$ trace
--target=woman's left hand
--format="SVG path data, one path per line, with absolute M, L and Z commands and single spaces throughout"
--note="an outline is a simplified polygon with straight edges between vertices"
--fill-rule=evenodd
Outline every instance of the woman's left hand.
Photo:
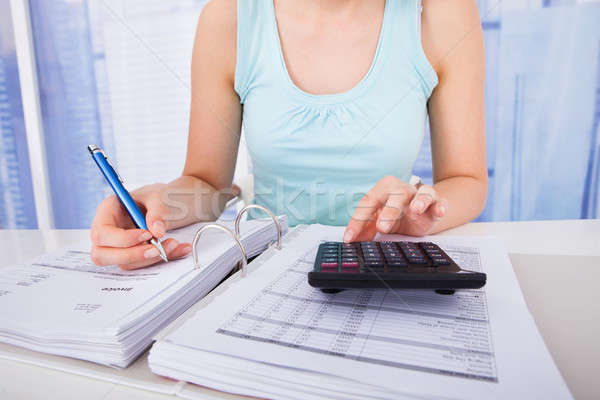
M 414 236 L 422 236 L 428 233 L 436 221 L 445 216 L 447 211 L 447 202 L 438 196 L 433 186 L 423 185 L 417 188 L 391 175 L 380 180 L 361 200 L 357 206 L 353 216 L 346 229 L 344 236 L 344 242 L 362 241 L 369 241 L 373 239 L 377 232 L 384 233 L 396 233 Z

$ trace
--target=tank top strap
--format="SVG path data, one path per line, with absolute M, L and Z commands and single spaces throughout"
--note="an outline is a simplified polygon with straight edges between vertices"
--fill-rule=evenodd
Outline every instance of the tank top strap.
M 237 0 L 237 46 L 234 88 L 243 104 L 252 86 L 253 80 L 257 73 L 264 72 L 265 65 L 270 62 L 276 54 L 277 37 L 274 35 L 271 14 L 273 0 Z
M 425 54 L 422 44 L 421 28 L 422 0 L 386 0 L 391 2 L 390 6 L 390 18 L 392 21 L 393 29 L 392 33 L 393 38 L 389 42 L 391 47 L 386 49 L 389 57 L 400 56 L 408 58 L 420 79 L 425 96 L 428 98 L 438 83 L 438 78 L 436 73 Z

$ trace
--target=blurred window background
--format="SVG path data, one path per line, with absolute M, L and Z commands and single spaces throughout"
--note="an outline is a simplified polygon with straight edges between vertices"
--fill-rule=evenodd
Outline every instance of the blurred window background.
M 185 157 L 189 113 L 191 53 L 197 19 L 206 0 L 13 0 L 0 3 L 0 228 L 88 228 L 98 204 L 109 192 L 85 148 L 89 143 L 97 143 L 111 155 L 131 189 L 147 183 L 171 181 L 181 173 Z M 600 2 L 587 0 L 478 0 L 486 48 L 486 120 L 488 168 L 490 180 L 487 206 L 479 221 L 596 218 L 600 215 L 599 182 L 600 164 Z M 430 144 L 428 134 L 413 172 L 430 182 L 432 177 Z M 251 167 L 242 142 L 235 179 L 248 173 Z M 30 142 L 41 141 L 42 152 L 32 150 Z M 43 191 L 34 182 L 47 182 Z M 30 166 L 47 165 L 43 172 Z M 31 74 L 21 67 L 30 63 Z M 37 101 L 21 101 L 33 96 Z
M 0 5 L 0 228 L 37 228 L 37 220 L 32 185 L 30 165 L 24 119 L 14 33 L 9 3 L 1 0 Z

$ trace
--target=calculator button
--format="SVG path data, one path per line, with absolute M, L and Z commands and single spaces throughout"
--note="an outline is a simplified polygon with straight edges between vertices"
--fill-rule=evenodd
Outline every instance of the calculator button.
M 413 262 L 413 260 L 425 260 L 425 258 L 423 256 L 414 254 L 406 254 L 406 258 L 411 262 Z
M 358 257 L 354 257 L 356 256 L 352 257 L 342 257 L 342 261 L 345 262 L 358 262 Z
M 390 258 L 386 258 L 386 260 L 388 264 L 397 263 L 402 263 L 406 264 L 406 260 L 404 258 L 398 257 L 388 257 Z
M 388 261 L 402 261 L 406 259 L 404 257 L 400 255 L 394 256 L 390 256 L 386 255 L 385 258 Z
M 324 267 L 325 269 L 336 268 L 337 270 L 338 264 L 336 261 L 335 263 L 329 262 L 325 262 L 321 263 L 321 265 L 322 270 Z
M 395 260 L 393 261 L 388 261 L 388 265 L 394 267 L 404 267 L 408 266 L 408 263 L 406 261 L 402 260 Z
M 374 261 L 366 262 L 365 260 L 365 267 L 369 268 L 373 268 L 382 267 L 384 266 L 383 262 L 378 262 Z
M 449 265 L 451 264 L 449 260 L 445 259 L 432 259 L 434 265 L 440 266 L 443 265 Z
M 424 265 L 428 264 L 427 260 L 423 258 L 408 258 L 409 263 L 411 264 L 420 265 Z
M 381 257 L 379 253 L 363 253 L 363 258 L 367 259 L 370 258 L 379 258 Z
M 356 261 L 352 262 L 348 261 L 343 261 L 342 264 L 342 268 L 357 268 L 359 267 L 359 263 Z
M 378 249 L 375 247 L 362 247 L 362 251 L 365 252 L 378 252 Z

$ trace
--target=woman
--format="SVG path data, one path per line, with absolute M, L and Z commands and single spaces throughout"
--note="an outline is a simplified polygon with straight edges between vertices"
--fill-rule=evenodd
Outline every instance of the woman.
M 132 196 L 146 209 L 149 232 L 136 229 L 113 195 L 101 202 L 92 226 L 92 260 L 99 265 L 117 264 L 129 270 L 159 262 L 158 251 L 147 242 L 151 234 L 161 238 L 167 230 L 218 217 L 229 196 L 236 159 L 242 121 L 254 169 L 255 202 L 288 216 L 291 224 L 316 223 L 347 225 L 344 241 L 370 240 L 378 232 L 420 235 L 434 233 L 475 219 L 484 206 L 487 189 L 483 105 L 484 61 L 482 33 L 474 0 L 424 0 L 382 0 L 213 0 L 204 9 L 198 23 L 192 63 L 192 102 L 187 157 L 182 176 L 168 184 L 157 184 L 137 189 Z M 434 187 L 409 185 L 408 180 L 422 141 L 427 113 L 430 121 L 434 177 Z M 169 258 L 183 257 L 191 251 L 190 244 L 168 239 L 163 244 Z

